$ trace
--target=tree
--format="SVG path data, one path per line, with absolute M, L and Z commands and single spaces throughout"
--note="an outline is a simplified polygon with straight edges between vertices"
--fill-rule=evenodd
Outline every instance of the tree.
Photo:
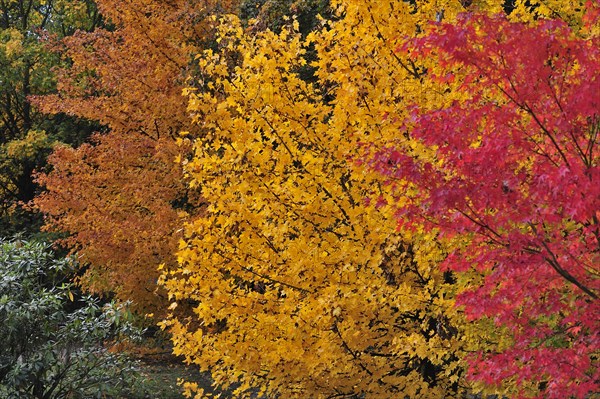
M 75 397 L 101 397 L 124 394 L 136 378 L 136 367 L 123 356 L 109 352 L 105 346 L 110 340 L 121 339 L 135 331 L 124 317 L 123 310 L 111 304 L 101 308 L 97 302 L 88 297 L 74 299 L 71 285 L 63 281 L 74 265 L 72 259 L 56 259 L 46 245 L 34 242 L 2 241 L 0 245 L 0 270 L 3 277 L 0 283 L 0 316 L 3 322 L 0 328 L 0 394 L 6 398 L 30 398 L 43 399 Z
M 39 218 L 24 207 L 34 196 L 38 188 L 32 180 L 32 170 L 44 166 L 45 158 L 55 141 L 69 141 L 73 138 L 64 134 L 65 128 L 70 127 L 86 132 L 86 123 L 79 123 L 60 115 L 50 123 L 30 104 L 29 95 L 48 93 L 56 85 L 50 69 L 60 61 L 42 45 L 43 38 L 52 35 L 61 37 L 70 34 L 73 28 L 90 29 L 97 21 L 95 8 L 90 1 L 54 1 L 0 1 L 0 223 L 4 234 L 19 232 L 33 233 L 39 226 Z
M 183 201 L 182 177 L 174 162 L 179 150 L 169 137 L 158 140 L 143 136 L 134 136 L 112 131 L 109 135 L 95 135 L 93 144 L 84 144 L 76 149 L 66 146 L 56 146 L 48 161 L 53 167 L 52 172 L 39 178 L 47 192 L 36 198 L 36 203 L 46 214 L 46 224 L 56 230 L 72 233 L 60 242 L 79 254 L 83 261 L 90 264 L 76 281 L 90 293 L 99 294 L 113 293 L 121 300 L 136 300 L 135 309 L 141 312 L 157 312 L 166 307 L 166 298 L 163 294 L 155 292 L 159 273 L 157 269 L 158 265 L 171 259 L 179 238 L 175 230 L 179 222 L 178 210 L 179 206 L 176 201 Z
M 39 176 L 38 181 L 47 190 L 34 200 L 38 208 L 47 215 L 45 229 L 70 234 L 61 242 L 79 254 L 86 269 L 80 282 L 84 288 L 96 293 L 115 294 L 122 300 L 133 300 L 137 311 L 160 314 L 164 312 L 166 300 L 161 293 L 156 294 L 157 266 L 164 263 L 168 269 L 175 264 L 175 253 L 180 236 L 179 219 L 188 212 L 197 212 L 203 202 L 188 194 L 180 167 L 175 161 L 175 156 L 186 151 L 175 143 L 180 130 L 193 130 L 181 92 L 186 78 L 193 70 L 190 62 L 195 53 L 210 42 L 211 34 L 210 22 L 207 18 L 210 13 L 234 7 L 235 2 L 159 1 L 117 1 L 98 1 L 98 8 L 110 23 L 108 28 L 87 32 L 81 31 L 54 45 L 69 63 L 58 71 L 58 93 L 36 98 L 35 102 L 44 112 L 55 113 L 60 112 L 98 121 L 110 130 L 109 134 L 95 136 L 93 144 L 73 149 L 61 147 L 55 151 L 50 160 L 51 172 Z
M 488 319 L 507 330 L 511 338 L 510 345 L 480 351 L 470 358 L 470 377 L 488 384 L 504 386 L 519 397 L 562 398 L 586 398 L 598 390 L 599 300 L 600 231 L 598 224 L 599 179 L 598 135 L 600 131 L 600 57 L 598 37 L 598 4 L 588 2 L 587 16 L 575 32 L 562 20 L 541 20 L 531 25 L 508 21 L 502 16 L 487 17 L 480 14 L 467 14 L 455 25 L 446 24 L 434 33 L 403 48 L 422 57 L 432 57 L 444 68 L 436 73 L 437 79 L 446 82 L 456 70 L 468 77 L 460 82 L 456 101 L 433 111 L 416 106 L 402 127 L 403 135 L 434 151 L 434 157 L 423 157 L 405 150 L 402 138 L 377 154 L 373 166 L 393 182 L 401 225 L 422 229 L 423 223 L 443 236 L 461 240 L 466 244 L 455 249 L 443 262 L 442 267 L 463 273 L 474 270 L 484 275 L 482 281 L 472 281 L 457 299 L 470 320 Z M 418 201 L 408 201 L 401 189 L 407 185 L 418 190 Z
M 163 282 L 174 302 L 172 307 L 192 302 L 195 316 L 185 318 L 171 315 L 164 325 L 173 333 L 175 353 L 211 372 L 217 385 L 238 385 L 237 394 L 242 397 L 250 387 L 259 387 L 270 396 L 295 397 L 463 397 L 466 387 L 461 379 L 460 338 L 461 319 L 453 307 L 452 276 L 439 271 L 436 266 L 443 257 L 443 247 L 428 233 L 407 235 L 396 231 L 396 223 L 389 210 L 364 203 L 365 197 L 379 190 L 379 176 L 366 173 L 352 160 L 364 154 L 363 141 L 396 133 L 392 124 L 381 123 L 381 114 L 405 112 L 397 97 L 408 91 L 391 83 L 406 78 L 407 89 L 418 90 L 420 71 L 403 59 L 395 58 L 393 38 L 405 29 L 411 33 L 419 19 L 436 15 L 430 4 L 416 11 L 406 2 L 339 3 L 338 15 L 344 17 L 303 41 L 292 19 L 279 35 L 269 31 L 254 34 L 244 31 L 236 18 L 225 20 L 219 35 L 220 51 L 207 50 L 199 60 L 201 78 L 189 92 L 189 106 L 202 133 L 188 135 L 195 148 L 192 158 L 185 161 L 185 169 L 191 185 L 208 203 L 206 213 L 192 219 L 186 226 L 179 252 L 179 267 L 164 273 Z M 317 83 L 310 84 L 299 77 L 307 48 L 313 44 L 317 51 Z

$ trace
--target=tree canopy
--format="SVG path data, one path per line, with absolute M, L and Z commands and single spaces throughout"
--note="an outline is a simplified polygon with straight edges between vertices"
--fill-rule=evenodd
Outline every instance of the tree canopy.
M 153 313 L 171 335 L 175 353 L 213 376 L 215 384 L 234 389 L 238 398 L 260 393 L 269 397 L 364 398 L 443 398 L 493 394 L 518 398 L 586 398 L 598 392 L 599 252 L 597 150 L 600 116 L 599 58 L 600 4 L 596 1 L 406 0 L 311 0 L 226 2 L 98 0 L 99 15 L 87 3 L 79 31 L 49 34 L 40 50 L 55 68 L 47 90 L 29 90 L 23 103 L 60 118 L 76 117 L 97 122 L 95 135 L 57 146 L 57 134 L 33 126 L 4 144 L 10 163 L 42 153 L 37 183 L 45 189 L 34 202 L 45 215 L 45 230 L 64 234 L 60 241 L 82 260 L 77 281 L 87 291 L 133 301 L 139 314 Z M 3 54 L 12 54 L 29 31 L 7 30 Z M 186 394 L 204 397 L 200 387 L 187 382 Z

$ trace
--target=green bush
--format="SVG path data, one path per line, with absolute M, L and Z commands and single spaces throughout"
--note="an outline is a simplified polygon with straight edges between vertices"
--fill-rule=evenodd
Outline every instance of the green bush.
M 123 355 L 109 352 L 106 344 L 131 335 L 135 332 L 130 323 L 124 318 L 122 308 L 114 304 L 101 306 L 98 302 L 90 297 L 74 298 L 71 284 L 65 282 L 65 277 L 73 268 L 73 261 L 69 259 L 57 259 L 45 244 L 33 242 L 11 242 L 0 240 L 0 398 L 36 398 L 43 399 L 66 398 L 103 398 L 124 396 L 127 389 L 133 385 L 137 377 L 136 366 Z

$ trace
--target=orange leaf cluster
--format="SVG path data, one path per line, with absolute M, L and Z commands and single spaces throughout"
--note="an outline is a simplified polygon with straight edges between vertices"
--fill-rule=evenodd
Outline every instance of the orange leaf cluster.
M 80 256 L 88 267 L 80 281 L 85 289 L 99 293 L 115 293 L 121 300 L 132 299 L 140 310 L 160 313 L 162 298 L 155 295 L 157 267 L 164 262 L 167 267 L 175 263 L 178 219 L 184 214 L 190 201 L 179 165 L 174 162 L 176 155 L 185 150 L 177 145 L 176 136 L 180 131 L 193 129 L 186 110 L 187 101 L 181 94 L 194 55 L 212 37 L 209 15 L 234 6 L 233 2 L 175 0 L 166 2 L 152 0 L 134 1 L 100 0 L 98 7 L 108 22 L 106 27 L 90 32 L 79 31 L 57 45 L 67 65 L 57 70 L 58 90 L 56 94 L 34 98 L 35 104 L 48 113 L 63 113 L 98 121 L 109 129 L 109 134 L 96 136 L 94 145 L 85 145 L 75 149 L 60 147 L 48 161 L 54 170 L 37 178 L 47 189 L 34 203 L 47 215 L 46 230 L 69 232 L 70 236 L 63 241 Z
M 58 146 L 48 160 L 55 167 L 50 174 L 40 176 L 38 181 L 47 187 L 47 193 L 37 198 L 36 203 L 46 214 L 46 227 L 72 233 L 62 242 L 79 253 L 82 263 L 90 266 L 79 280 L 90 291 L 96 293 L 114 292 L 122 299 L 132 298 L 147 311 L 155 311 L 165 299 L 154 294 L 157 276 L 157 265 L 170 258 L 177 243 L 176 229 L 178 217 L 172 202 L 182 194 L 180 173 L 173 167 L 176 147 L 167 143 L 165 139 L 156 141 L 146 137 L 114 132 L 108 135 L 95 137 L 95 145 L 85 144 L 76 149 L 65 146 Z

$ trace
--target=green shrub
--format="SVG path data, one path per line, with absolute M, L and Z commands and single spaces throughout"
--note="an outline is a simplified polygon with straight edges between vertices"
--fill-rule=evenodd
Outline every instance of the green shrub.
M 43 399 L 66 398 L 102 398 L 123 396 L 125 391 L 135 382 L 137 374 L 135 365 L 122 354 L 110 353 L 106 344 L 132 335 L 135 331 L 123 316 L 122 308 L 114 304 L 102 306 L 91 297 L 74 298 L 71 285 L 64 278 L 73 267 L 73 259 L 56 259 L 46 244 L 32 242 L 11 242 L 0 240 L 0 398 L 38 398 Z

